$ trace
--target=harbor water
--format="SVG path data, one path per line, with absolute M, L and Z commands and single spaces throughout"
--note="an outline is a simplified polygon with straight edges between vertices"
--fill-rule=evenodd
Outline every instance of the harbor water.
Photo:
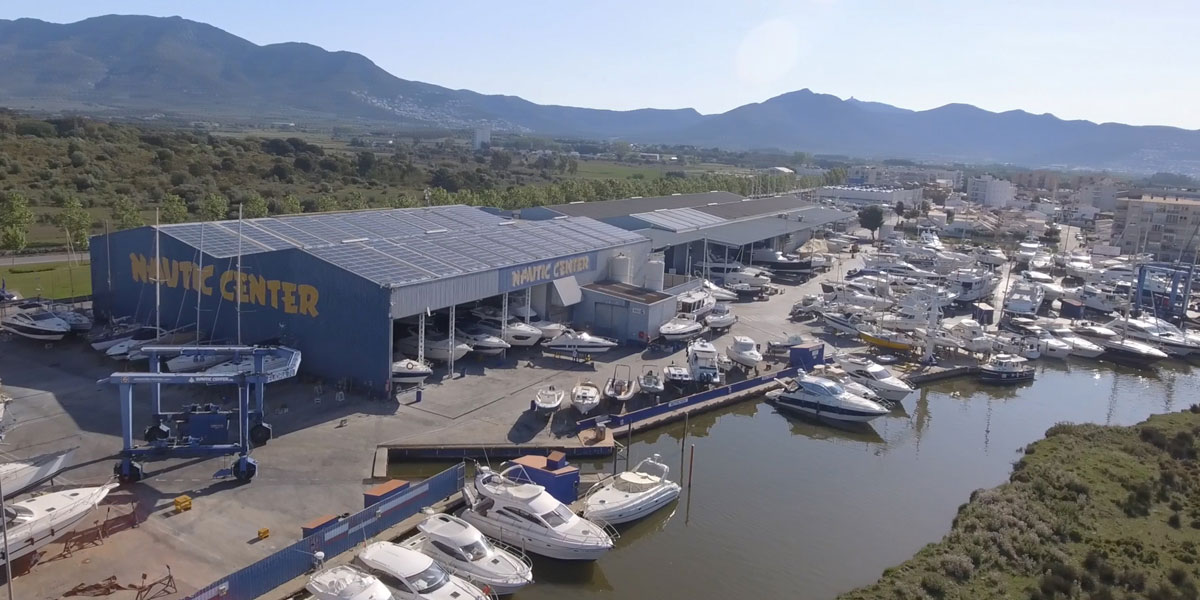
M 1129 425 L 1156 413 L 1179 410 L 1200 399 L 1200 382 L 1189 365 L 1174 360 L 1147 372 L 1097 362 L 1040 360 L 1035 382 L 1012 388 L 985 387 L 967 378 L 940 382 L 914 392 L 891 415 L 876 420 L 868 429 L 847 430 L 779 413 L 762 398 L 690 419 L 685 444 L 696 446 L 692 485 L 676 504 L 640 522 L 621 527 L 616 549 L 595 563 L 570 563 L 534 557 L 536 583 L 515 596 L 521 600 L 607 598 L 637 599 L 678 598 L 828 598 L 875 580 L 885 568 L 903 562 L 926 544 L 939 540 L 948 530 L 956 512 L 973 490 L 1003 484 L 1025 445 L 1041 438 L 1047 428 L 1061 421 Z M 683 422 L 633 437 L 632 462 L 659 452 L 679 480 Z M 442 465 L 393 465 L 395 476 L 410 476 Z M 612 469 L 610 462 L 580 465 L 586 470 Z

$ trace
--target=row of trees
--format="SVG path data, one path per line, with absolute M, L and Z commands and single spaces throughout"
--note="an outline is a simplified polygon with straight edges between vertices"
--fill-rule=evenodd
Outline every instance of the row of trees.
M 0 246 L 13 252 L 19 252 L 27 246 L 29 231 L 36 219 L 27 199 L 21 193 L 9 192 L 0 201 Z M 62 208 L 54 218 L 54 224 L 63 230 L 69 240 L 75 247 L 86 249 L 88 244 L 88 236 L 91 226 L 91 217 L 78 198 L 70 197 L 63 203 Z

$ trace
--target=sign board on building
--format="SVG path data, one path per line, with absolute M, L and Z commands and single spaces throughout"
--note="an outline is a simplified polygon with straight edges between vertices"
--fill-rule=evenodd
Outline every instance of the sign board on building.
M 593 252 L 553 259 L 506 268 L 499 271 L 499 292 L 509 292 L 548 282 L 565 277 L 576 275 L 592 271 L 598 267 L 598 254 Z

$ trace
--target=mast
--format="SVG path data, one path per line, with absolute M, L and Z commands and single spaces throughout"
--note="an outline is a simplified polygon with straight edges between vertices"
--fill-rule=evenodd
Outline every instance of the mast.
M 161 288 L 161 266 L 159 212 L 156 207 L 155 232 L 154 244 L 155 246 L 155 321 L 156 335 L 161 335 L 160 326 L 160 310 Z
M 113 295 L 112 284 L 111 259 L 111 246 L 109 224 L 109 222 L 106 218 L 105 223 L 105 235 L 106 251 L 105 255 L 106 259 L 107 279 L 107 293 Z
M 238 224 L 237 263 L 236 269 L 237 273 L 236 278 L 236 306 L 237 328 L 237 345 L 241 345 L 242 341 L 241 320 L 242 284 L 242 207 L 239 203 Z
M 201 306 L 203 281 L 204 231 L 204 221 L 200 222 L 200 243 L 197 275 L 193 280 L 195 285 L 196 293 L 196 342 L 199 346 L 201 339 Z

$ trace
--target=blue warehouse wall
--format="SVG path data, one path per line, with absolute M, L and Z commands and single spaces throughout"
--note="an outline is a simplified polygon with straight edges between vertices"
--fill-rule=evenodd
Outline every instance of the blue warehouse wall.
M 303 351 L 302 371 L 329 379 L 349 378 L 380 390 L 389 379 L 391 363 L 389 305 L 389 291 L 296 249 L 248 255 L 242 258 L 243 285 L 242 289 L 241 338 L 245 344 L 280 340 Z M 196 273 L 201 259 L 196 249 L 165 234 L 160 236 L 162 261 L 161 323 L 164 328 L 196 325 L 197 284 L 201 284 L 200 329 L 208 339 L 232 342 L 237 339 L 237 258 L 203 258 L 203 276 Z M 113 233 L 106 244 L 102 235 L 92 241 L 92 269 L 97 311 L 116 316 L 132 316 L 140 322 L 154 323 L 154 236 L 151 227 Z M 112 287 L 107 284 L 111 267 Z

